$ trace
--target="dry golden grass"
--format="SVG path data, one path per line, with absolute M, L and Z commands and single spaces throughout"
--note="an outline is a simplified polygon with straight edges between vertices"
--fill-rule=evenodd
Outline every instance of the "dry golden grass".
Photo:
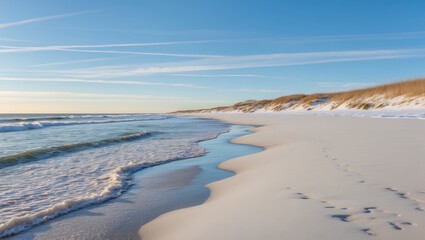
M 302 99 L 301 99 L 300 103 L 303 104 L 310 104 L 318 99 L 327 98 L 329 98 L 329 94 L 324 94 L 318 93 L 320 94 L 314 94 L 308 95 Z
M 289 103 L 295 101 L 299 101 L 306 97 L 307 95 L 300 94 L 297 94 L 293 95 L 283 96 L 272 100 L 271 103 L 274 104 L 280 104 Z
M 418 97 L 425 96 L 425 80 L 424 78 L 418 79 L 406 81 L 387 84 L 369 88 L 329 94 L 329 100 L 334 103 L 333 109 L 337 107 L 343 103 L 349 101 L 348 106 L 350 108 L 354 108 L 361 109 L 365 110 L 373 107 L 380 108 L 384 107 L 386 104 L 380 104 L 376 105 L 370 102 L 366 102 L 365 99 L 376 96 L 380 96 L 385 99 L 389 99 L 398 97 L 402 96 L 409 97 Z
M 425 79 L 418 79 L 414 80 L 406 81 L 394 83 L 363 89 L 356 90 L 337 93 L 330 93 L 331 100 L 340 101 L 344 101 L 352 99 L 361 98 L 365 98 L 378 95 L 382 95 L 385 98 L 394 98 L 400 96 L 405 96 L 409 97 L 418 96 L 425 96 Z
M 218 107 L 209 109 L 205 109 L 185 111 L 178 111 L 184 113 L 205 112 L 213 110 L 216 111 L 229 111 L 238 110 L 244 112 L 254 112 L 256 108 L 268 106 L 275 111 L 280 111 L 295 105 L 300 105 L 306 108 L 310 107 L 315 102 L 324 99 L 334 104 L 332 108 L 336 108 L 344 102 L 348 103 L 348 108 L 367 109 L 374 107 L 379 108 L 386 106 L 382 103 L 376 104 L 365 101 L 368 98 L 378 96 L 388 99 L 394 98 L 402 96 L 409 97 L 425 97 L 425 78 L 412 80 L 387 84 L 369 88 L 333 93 L 322 93 L 306 95 L 302 94 L 297 94 L 285 96 L 270 100 L 263 100 L 243 102 L 237 103 L 231 106 Z

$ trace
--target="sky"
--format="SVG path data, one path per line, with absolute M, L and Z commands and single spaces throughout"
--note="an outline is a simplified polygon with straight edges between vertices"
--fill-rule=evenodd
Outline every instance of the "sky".
M 269 99 L 289 94 L 342 91 L 425 76 L 425 0 L 358 0 L 354 1 L 326 0 L 167 0 L 148 1 L 144 0 L 36 0 L 0 0 L 0 113 L 119 113 L 162 112 L 227 105 L 250 99 Z

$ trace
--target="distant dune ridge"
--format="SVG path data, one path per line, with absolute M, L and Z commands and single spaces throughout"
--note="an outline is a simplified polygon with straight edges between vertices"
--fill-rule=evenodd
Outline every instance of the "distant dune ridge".
M 355 109 L 360 110 L 383 109 L 389 110 L 404 109 L 425 109 L 425 78 L 419 79 L 387 84 L 369 88 L 341 92 L 331 93 L 320 93 L 307 95 L 303 94 L 299 94 L 284 96 L 270 100 L 251 100 L 240 102 L 230 106 L 217 107 L 208 109 L 189 110 L 174 112 L 177 113 L 200 113 L 223 112 L 243 112 L 247 113 L 254 112 L 269 112 L 292 111 L 325 110 L 346 110 Z

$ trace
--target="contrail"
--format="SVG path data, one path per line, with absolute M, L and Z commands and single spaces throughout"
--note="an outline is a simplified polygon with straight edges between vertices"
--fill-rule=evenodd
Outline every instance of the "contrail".
M 47 16 L 34 18 L 26 19 L 12 22 L 0 23 L 0 29 L 5 28 L 22 25 L 33 23 L 48 21 L 50 20 L 63 18 L 68 17 L 85 14 L 91 13 L 99 11 L 100 10 L 91 10 L 89 11 L 83 11 L 70 13 L 64 14 Z

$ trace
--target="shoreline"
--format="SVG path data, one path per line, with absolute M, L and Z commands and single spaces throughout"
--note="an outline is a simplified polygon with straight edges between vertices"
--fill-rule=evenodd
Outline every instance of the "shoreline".
M 167 213 L 140 228 L 140 235 L 144 239 L 321 239 L 420 239 L 425 233 L 425 217 L 424 213 L 425 187 L 421 183 L 425 181 L 421 170 L 425 165 L 421 159 L 425 152 L 421 143 L 425 142 L 425 137 L 420 134 L 425 128 L 425 123 L 421 120 L 410 120 L 321 116 L 300 116 L 261 114 L 200 114 L 195 116 L 208 117 L 233 124 L 262 125 L 251 130 L 255 133 L 232 140 L 233 143 L 240 143 L 263 147 L 265 151 L 252 155 L 244 156 L 221 163 L 220 168 L 237 172 L 233 177 L 206 185 L 212 192 L 207 201 L 200 205 Z
M 259 151 L 256 147 L 231 144 L 229 140 L 234 137 L 249 134 L 248 130 L 251 126 L 239 126 L 231 125 L 230 131 L 219 135 L 217 138 L 199 142 L 200 145 L 209 151 L 205 156 L 175 161 L 145 169 L 134 174 L 134 185 L 124 194 L 120 197 L 98 205 L 94 205 L 65 215 L 17 235 L 12 236 L 6 239 L 55 239 L 64 237 L 68 239 L 138 239 L 138 230 L 140 226 L 154 219 L 160 214 L 178 209 L 200 204 L 208 198 L 209 190 L 203 187 L 208 183 L 231 176 L 233 173 L 216 167 L 219 162 L 241 155 Z

